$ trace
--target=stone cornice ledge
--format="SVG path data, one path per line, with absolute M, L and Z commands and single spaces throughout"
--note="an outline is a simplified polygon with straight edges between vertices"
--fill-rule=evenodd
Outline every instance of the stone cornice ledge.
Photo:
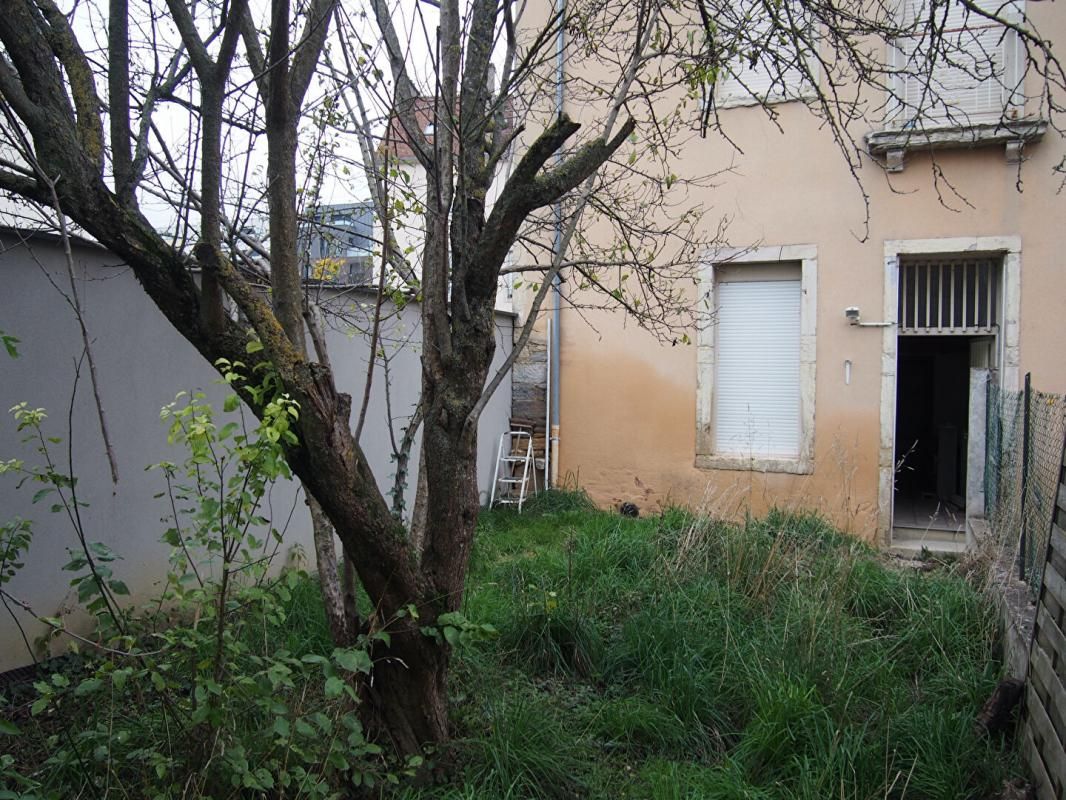
M 884 156 L 886 168 L 892 172 L 903 171 L 904 157 L 908 150 L 927 150 L 951 148 L 968 148 L 1004 144 L 1008 162 L 1020 161 L 1022 147 L 1027 143 L 1039 141 L 1046 132 L 1049 123 L 1044 119 L 1021 119 L 989 123 L 983 123 L 966 126 L 949 126 L 920 129 L 873 131 L 865 135 L 867 147 L 871 154 Z

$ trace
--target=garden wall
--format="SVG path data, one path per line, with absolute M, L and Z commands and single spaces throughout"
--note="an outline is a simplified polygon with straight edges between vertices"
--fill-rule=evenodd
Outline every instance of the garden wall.
M 0 331 L 19 337 L 19 357 L 13 360 L 0 350 L 0 459 L 20 458 L 36 464 L 37 454 L 23 443 L 7 410 L 21 401 L 47 409 L 46 434 L 63 438 L 55 453 L 66 468 L 68 440 L 80 499 L 90 504 L 83 512 L 88 539 L 108 543 L 122 558 L 113 571 L 128 585 L 136 601 L 151 597 L 165 574 L 169 548 L 160 542 L 169 510 L 163 498 L 153 497 L 165 489 L 162 474 L 145 466 L 165 460 L 180 462 L 184 455 L 168 445 L 159 412 L 180 391 L 203 390 L 220 412 L 226 391 L 205 361 L 170 325 L 142 291 L 129 268 L 104 249 L 84 244 L 74 248 L 78 289 L 97 365 L 102 399 L 118 469 L 118 481 L 113 485 L 85 364 L 72 399 L 77 365 L 83 349 L 76 318 L 60 291 L 70 294 L 67 270 L 58 241 L 41 236 L 26 239 L 13 230 L 0 230 Z M 420 381 L 420 309 L 413 303 L 401 308 L 385 303 L 382 344 L 388 357 L 391 391 L 387 399 L 381 362 L 376 370 L 361 443 L 383 491 L 389 487 L 393 473 L 390 422 L 397 442 L 417 400 Z M 71 575 L 60 570 L 76 540 L 68 522 L 47 510 L 53 499 L 32 505 L 33 487 L 16 490 L 16 481 L 7 475 L 0 479 L 0 522 L 19 516 L 34 520 L 35 535 L 23 569 L 6 589 L 40 616 L 60 616 L 77 625 L 79 614 L 68 586 Z M 326 336 L 339 389 L 353 395 L 353 423 L 363 395 L 369 352 L 367 331 L 374 297 L 365 291 L 331 287 L 322 289 L 322 303 L 332 310 Z M 278 528 L 286 528 L 283 557 L 314 560 L 309 518 L 296 484 L 277 485 L 267 499 L 267 513 Z M 478 464 L 479 486 L 486 499 L 493 474 L 496 440 L 509 426 L 511 387 L 509 377 L 498 389 L 481 419 Z M 23 665 L 30 660 L 15 622 L 0 608 L 0 671 Z M 495 368 L 501 364 L 512 345 L 512 316 L 498 314 Z M 31 641 L 43 632 L 28 613 L 18 615 Z M 417 443 L 412 456 L 412 470 L 417 464 Z M 413 502 L 413 487 L 408 487 L 407 504 Z

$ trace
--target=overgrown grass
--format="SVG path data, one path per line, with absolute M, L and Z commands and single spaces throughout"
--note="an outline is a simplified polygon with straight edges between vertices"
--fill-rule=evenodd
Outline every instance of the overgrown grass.
M 407 792 L 404 798 L 775 798 L 991 798 L 1018 766 L 1009 745 L 976 736 L 972 719 L 999 679 L 994 614 L 978 590 L 950 571 L 922 574 L 892 567 L 862 543 L 841 535 L 819 517 L 776 512 L 746 525 L 723 524 L 671 509 L 657 517 L 636 520 L 594 510 L 582 494 L 548 493 L 522 513 L 495 511 L 482 514 L 464 611 L 472 621 L 493 623 L 500 637 L 457 654 L 452 681 L 461 773 L 447 787 Z
M 472 622 L 493 624 L 500 636 L 457 651 L 450 685 L 456 742 L 434 757 L 448 769 L 446 781 L 430 789 L 393 789 L 404 800 L 450 800 L 542 798 L 781 800 L 991 798 L 1018 766 L 1009 744 L 977 737 L 972 719 L 999 679 L 994 614 L 978 590 L 949 570 L 925 574 L 894 568 L 866 546 L 837 532 L 818 517 L 775 512 L 745 525 L 724 524 L 672 508 L 652 518 L 630 519 L 595 510 L 581 493 L 549 493 L 534 499 L 521 516 L 511 511 L 484 512 L 480 521 L 463 612 Z M 233 631 L 247 652 L 284 650 L 293 665 L 332 652 L 315 582 L 293 581 L 282 612 L 247 617 Z M 61 741 L 59 722 L 45 714 L 35 728 L 26 715 L 21 757 L 31 763 Z M 320 689 L 316 680 L 281 690 L 295 720 Z M 127 709 L 144 729 L 145 743 L 165 729 L 166 715 L 148 706 Z M 74 694 L 65 711 L 70 719 L 93 718 L 95 696 Z M 270 726 L 277 714 L 250 705 L 238 727 Z M 311 721 L 332 712 L 316 698 L 306 710 Z M 138 769 L 125 751 L 120 769 Z M 110 738 L 106 729 L 83 748 Z

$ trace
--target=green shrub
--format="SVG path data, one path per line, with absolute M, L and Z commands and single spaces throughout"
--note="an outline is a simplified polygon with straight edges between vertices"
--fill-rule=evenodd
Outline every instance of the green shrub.
M 120 559 L 105 546 L 86 540 L 74 477 L 57 471 L 49 449 L 58 441 L 43 434 L 44 412 L 21 405 L 14 410 L 21 429 L 31 432 L 43 463 L 39 468 L 6 461 L 4 467 L 43 487 L 35 497 L 52 497 L 55 511 L 67 513 L 79 545 L 66 569 L 73 573 L 71 584 L 97 622 L 93 646 L 81 647 L 78 659 L 37 679 L 22 731 L 5 721 L 4 732 L 17 737 L 16 755 L 0 763 L 0 779 L 31 797 L 103 796 L 102 787 L 127 798 L 257 796 L 327 798 L 392 777 L 380 747 L 366 740 L 357 712 L 358 686 L 372 671 L 371 640 L 388 638 L 387 626 L 347 648 L 333 648 L 329 641 L 315 584 L 302 572 L 269 570 L 283 536 L 260 511 L 263 499 L 276 479 L 290 476 L 281 448 L 294 440 L 290 427 L 299 412 L 268 373 L 246 390 L 261 393 L 265 411 L 252 434 L 243 421 L 217 426 L 214 413 L 202 394 L 184 395 L 163 410 L 170 442 L 186 451 L 184 462 L 159 464 L 170 525 L 162 537 L 172 548 L 171 567 L 162 597 L 142 612 L 121 605 L 117 598 L 128 591 L 115 573 Z M 30 528 L 21 522 L 3 528 L 0 556 L 8 565 L 5 581 L 31 542 Z M 45 620 L 58 635 L 65 633 L 59 620 Z M 225 365 L 231 381 L 242 380 L 232 365 Z

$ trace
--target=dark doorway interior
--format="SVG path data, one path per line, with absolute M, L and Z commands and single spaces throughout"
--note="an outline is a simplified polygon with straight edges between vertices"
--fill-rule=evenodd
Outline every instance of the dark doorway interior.
M 966 472 L 968 442 L 970 345 L 972 336 L 901 336 L 898 341 L 896 425 L 894 527 L 958 531 L 964 527 Z

